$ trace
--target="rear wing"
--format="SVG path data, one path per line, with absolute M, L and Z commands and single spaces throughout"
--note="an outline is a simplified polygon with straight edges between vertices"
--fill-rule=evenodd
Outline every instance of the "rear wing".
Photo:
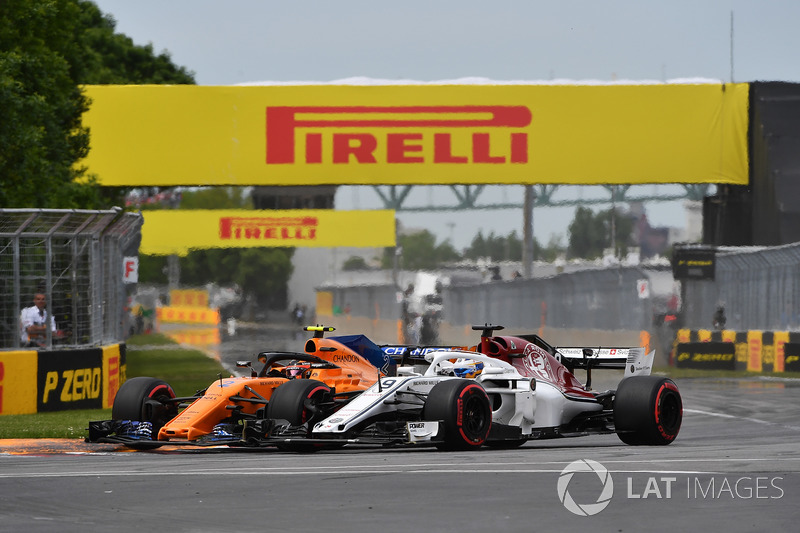
M 636 375 L 650 375 L 656 351 L 645 353 L 644 347 L 590 347 L 553 347 L 536 334 L 518 336 L 540 347 L 555 357 L 572 372 L 577 368 L 584 369 L 588 372 L 595 368 L 602 369 L 625 369 L 624 377 Z
M 634 375 L 649 375 L 652 369 L 655 352 L 646 353 L 644 347 L 630 348 L 588 348 L 558 347 L 555 352 L 560 355 L 561 363 L 571 369 L 625 369 L 625 378 Z

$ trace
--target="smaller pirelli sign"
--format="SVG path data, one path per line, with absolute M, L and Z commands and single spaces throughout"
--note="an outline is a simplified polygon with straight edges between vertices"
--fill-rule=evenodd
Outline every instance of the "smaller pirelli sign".
M 345 211 L 321 210 L 149 210 L 143 212 L 144 220 L 140 253 L 152 255 L 185 254 L 194 249 L 262 247 L 386 247 L 395 245 L 395 216 L 393 210 Z
M 319 223 L 318 217 L 310 216 L 271 216 L 262 214 L 257 216 L 219 217 L 219 236 L 221 240 L 232 241 L 252 240 L 256 241 L 315 240 Z

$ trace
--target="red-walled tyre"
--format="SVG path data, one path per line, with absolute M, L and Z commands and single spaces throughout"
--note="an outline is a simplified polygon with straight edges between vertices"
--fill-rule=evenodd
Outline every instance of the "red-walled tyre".
M 134 377 L 124 382 L 117 393 L 112 408 L 112 419 L 117 420 L 150 421 L 153 425 L 153 431 L 157 432 L 163 425 L 177 415 L 177 404 L 167 401 L 176 397 L 172 387 L 162 380 L 150 377 Z
M 674 382 L 670 379 L 656 376 L 632 376 L 621 381 L 615 395 L 614 404 L 614 412 L 615 428 L 619 438 L 626 444 L 635 445 L 667 445 L 674 441 L 680 429 L 682 418 L 682 401 L 680 393 Z
M 115 397 L 112 409 L 112 419 L 148 422 L 152 423 L 152 438 L 156 440 L 159 429 L 177 415 L 178 409 L 176 403 L 168 401 L 176 396 L 171 386 L 162 380 L 150 377 L 136 377 L 128 380 L 121 386 Z M 141 450 L 158 448 L 160 444 L 131 443 L 126 445 L 132 448 Z
M 324 383 L 316 380 L 306 379 L 295 379 L 286 382 L 275 389 L 267 406 L 267 418 L 275 420 L 285 420 L 295 427 L 308 423 L 310 436 L 310 427 L 314 421 L 321 419 L 325 414 L 320 404 L 330 401 L 330 388 Z M 322 446 L 318 444 L 305 443 L 301 441 L 276 445 L 280 450 L 307 453 L 321 450 Z
M 491 407 L 488 396 L 482 386 L 475 381 L 464 379 L 451 379 L 436 384 L 430 392 L 423 408 L 422 419 L 434 421 L 439 420 L 443 421 L 444 440 L 436 446 L 441 450 L 468 450 L 477 449 L 485 443 L 491 429 L 492 415 Z
M 306 379 L 296 379 L 285 382 L 274 390 L 267 407 L 267 418 L 287 420 L 292 425 L 300 425 L 320 416 L 318 405 L 330 395 L 330 388 L 324 383 L 316 380 Z

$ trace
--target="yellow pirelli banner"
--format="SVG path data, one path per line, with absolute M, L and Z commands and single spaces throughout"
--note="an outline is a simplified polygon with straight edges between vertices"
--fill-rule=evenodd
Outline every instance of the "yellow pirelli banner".
M 172 289 L 169 291 L 170 299 L 170 306 L 208 307 L 209 307 L 209 294 L 208 290 L 200 289 Z
M 83 120 L 92 133 L 89 157 L 81 163 L 106 186 L 387 184 L 528 183 L 612 184 L 617 183 L 711 183 L 748 184 L 748 84 L 553 85 L 508 84 L 504 85 L 423 85 L 169 86 L 86 86 L 86 92 L 92 103 Z
M 221 336 L 219 327 L 211 327 L 209 328 L 196 328 L 174 331 L 165 331 L 164 334 L 180 344 L 187 344 L 195 346 L 203 346 L 216 345 L 221 342 Z
M 124 355 L 125 347 L 121 348 L 121 344 L 116 344 L 102 347 L 102 369 L 103 383 L 102 408 L 109 408 L 113 406 L 113 402 L 120 387 L 127 380 L 126 369 L 126 360 Z
M 19 351 L 0 351 L 0 415 L 13 414 L 28 414 L 37 412 L 37 388 L 38 352 L 34 350 L 21 350 Z
M 144 220 L 140 253 L 150 255 L 185 254 L 194 249 L 258 247 L 337 247 L 344 246 L 367 247 L 386 247 L 395 245 L 395 215 L 393 210 L 345 211 L 322 210 L 151 210 L 143 211 Z
M 167 306 L 161 306 L 156 308 L 156 318 L 161 322 L 196 324 L 219 324 L 219 310 L 205 307 Z
M 318 316 L 327 316 L 325 317 L 333 316 L 333 293 L 329 291 L 318 291 L 316 294 L 316 312 Z

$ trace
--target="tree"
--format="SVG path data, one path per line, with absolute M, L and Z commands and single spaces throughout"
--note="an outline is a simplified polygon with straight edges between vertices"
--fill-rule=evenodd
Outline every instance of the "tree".
M 401 268 L 408 270 L 431 270 L 436 268 L 438 262 L 435 256 L 435 236 L 430 232 L 426 230 L 412 234 L 400 236 L 399 240 L 402 247 Z
M 74 165 L 89 153 L 89 132 L 81 123 L 81 117 L 89 103 L 74 79 L 74 70 L 67 59 L 75 56 L 73 37 L 78 32 L 79 6 L 71 0 L 4 0 L 0 5 L 0 205 L 18 207 L 51 207 L 58 208 L 94 206 L 99 198 L 95 184 L 91 180 L 80 182 L 87 170 Z
M 458 261 L 462 259 L 462 255 L 456 250 L 449 240 L 446 240 L 435 247 L 435 256 L 440 263 Z
M 477 259 L 481 257 L 488 257 L 495 261 L 522 261 L 522 242 L 514 229 L 506 236 L 497 236 L 492 232 L 485 239 L 481 231 L 473 238 L 470 246 L 464 252 L 465 257 L 472 259 Z M 538 244 L 534 238 L 534 258 L 539 248 Z
M 95 4 L 89 1 L 77 0 L 80 7 L 80 26 L 83 30 L 78 44 L 75 65 L 81 68 L 76 78 L 81 84 L 195 84 L 194 73 L 181 66 L 175 66 L 168 52 L 155 53 L 151 44 L 142 46 L 134 44 L 131 38 L 114 31 L 116 24 L 112 16 L 103 14 Z
M 194 84 L 194 73 L 173 64 L 167 52 L 155 53 L 151 45 L 137 46 L 126 36 L 115 32 L 115 21 L 92 2 L 84 0 L 0 0 L 0 207 L 101 208 L 121 205 L 128 188 L 99 187 L 97 181 L 79 162 L 88 154 L 90 133 L 80 122 L 90 103 L 80 86 L 86 84 Z M 274 304 L 286 296 L 286 283 L 291 272 L 291 249 L 254 248 L 248 249 L 196 251 L 180 259 L 183 280 L 190 284 L 204 284 L 212 280 L 222 283 L 237 283 L 260 302 Z M 252 208 L 243 188 L 230 188 L 188 190 L 183 193 L 183 205 L 190 208 Z M 166 256 L 140 256 L 141 282 L 166 282 Z
M 140 283 L 151 283 L 164 285 L 168 283 L 167 270 L 167 256 L 159 255 L 149 255 L 139 254 L 139 266 L 138 275 Z
M 210 249 L 193 251 L 180 259 L 181 282 L 190 285 L 203 285 L 210 282 L 225 284 L 237 284 L 246 295 L 252 296 L 258 305 L 273 308 L 284 308 L 287 304 L 287 282 L 293 271 L 291 260 L 295 248 L 280 248 L 258 247 L 250 248 Z M 252 209 L 252 201 L 243 187 L 210 187 L 181 190 L 180 209 Z
M 444 242 L 437 245 L 435 236 L 429 230 L 425 230 L 398 237 L 398 244 L 402 249 L 401 262 L 400 267 L 407 270 L 433 270 L 443 263 L 460 259 L 461 257 L 449 241 Z M 394 248 L 385 248 L 382 265 L 385 269 L 393 267 Z
M 94 3 L 83 0 L 3 0 L 0 4 L 0 205 L 11 207 L 68 208 L 99 208 L 120 205 L 125 189 L 99 188 L 96 180 L 79 162 L 88 154 L 90 133 L 80 122 L 90 103 L 79 85 L 94 83 L 194 83 L 193 73 L 172 64 L 166 51 L 155 56 L 151 45 L 137 46 L 126 36 L 114 33 L 114 19 L 102 13 Z
M 343 263 L 342 268 L 343 271 L 352 271 L 365 270 L 369 268 L 364 258 L 360 256 L 351 256 Z
M 535 241 L 535 258 L 543 261 L 552 262 L 556 260 L 559 255 L 563 254 L 565 250 L 561 242 L 561 236 L 552 235 L 547 245 L 540 247 Z
M 464 252 L 464 256 L 469 259 L 476 259 L 487 256 L 487 246 L 485 238 L 484 238 L 481 230 L 479 230 L 475 237 L 473 237 L 471 244 Z
M 568 252 L 569 256 L 591 259 L 602 256 L 604 251 L 612 246 L 612 225 L 613 229 L 615 250 L 614 255 L 618 257 L 626 254 L 631 238 L 634 222 L 631 217 L 609 209 L 595 214 L 589 209 L 584 207 L 579 207 L 576 211 L 575 216 L 569 227 L 570 234 Z
M 286 283 L 293 270 L 291 259 L 294 252 L 294 248 L 232 248 L 221 249 L 196 250 L 180 258 L 181 278 L 184 285 L 203 285 L 212 281 L 223 285 L 237 284 L 246 295 L 252 296 L 259 305 L 274 308 L 286 308 Z

